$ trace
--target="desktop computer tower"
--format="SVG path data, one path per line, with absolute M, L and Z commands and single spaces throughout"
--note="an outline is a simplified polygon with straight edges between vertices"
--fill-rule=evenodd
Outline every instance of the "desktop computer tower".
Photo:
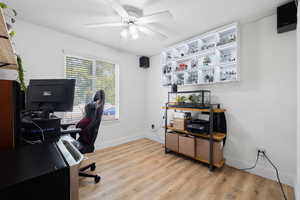
M 19 83 L 17 81 L 5 80 L 0 80 L 0 95 L 1 93 L 0 104 L 1 108 L 0 115 L 0 150 L 11 149 L 15 148 L 17 140 L 16 139 L 20 133 L 20 113 L 24 105 L 24 96 L 21 91 Z

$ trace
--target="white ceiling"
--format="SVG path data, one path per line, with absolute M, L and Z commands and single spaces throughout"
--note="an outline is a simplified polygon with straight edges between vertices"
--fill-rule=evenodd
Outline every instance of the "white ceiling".
M 152 36 L 142 35 L 137 41 L 125 41 L 121 40 L 120 35 L 121 28 L 116 27 L 91 29 L 82 26 L 88 23 L 99 22 L 102 17 L 115 16 L 116 14 L 108 4 L 103 0 L 9 0 L 5 0 L 9 5 L 17 10 L 20 18 L 30 22 L 48 27 L 67 33 L 99 43 L 139 55 L 154 55 L 158 53 L 165 47 L 216 27 L 230 23 L 235 21 L 244 22 L 274 13 L 277 6 L 282 4 L 288 0 L 118 0 L 122 4 L 129 4 L 144 9 L 144 14 L 149 14 L 160 11 L 169 10 L 174 17 L 173 21 L 154 24 L 152 25 L 168 35 L 169 39 L 162 41 Z

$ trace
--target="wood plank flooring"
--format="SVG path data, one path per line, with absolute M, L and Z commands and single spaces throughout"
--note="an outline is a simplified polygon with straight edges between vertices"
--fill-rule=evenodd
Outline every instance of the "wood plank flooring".
M 279 186 L 276 182 L 235 169 L 226 166 L 213 172 L 209 172 L 207 167 L 195 161 L 171 154 L 165 154 L 163 146 L 156 142 L 146 139 L 142 139 L 125 144 L 97 151 L 88 157 L 96 161 L 97 165 L 96 171 L 102 178 L 100 183 L 94 184 L 93 179 L 83 178 L 80 181 L 80 200 L 282 200 L 283 198 Z M 294 200 L 292 187 L 284 185 L 284 189 L 288 197 L 288 200 Z

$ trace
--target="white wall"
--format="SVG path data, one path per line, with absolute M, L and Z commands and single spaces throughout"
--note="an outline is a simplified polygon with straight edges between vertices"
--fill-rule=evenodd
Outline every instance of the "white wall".
M 299 80 L 300 74 L 300 53 L 299 55 L 300 49 L 300 33 L 299 24 L 298 22 L 297 33 L 297 175 L 297 179 L 295 187 L 296 200 L 300 200 L 300 157 L 299 159 L 300 155 L 300 78 Z M 298 18 L 299 20 L 300 12 L 300 8 L 298 5 Z
M 143 137 L 144 93 L 144 77 L 145 71 L 138 66 L 138 57 L 133 55 L 122 52 L 81 39 L 46 28 L 19 20 L 14 27 L 17 33 L 16 39 L 16 47 L 17 51 L 23 58 L 25 74 L 25 80 L 36 78 L 64 78 L 63 54 L 63 50 L 74 52 L 80 55 L 94 56 L 100 58 L 110 60 L 120 65 L 120 120 L 117 122 L 106 123 L 102 122 L 98 138 L 96 142 L 97 148 L 101 147 L 114 145 L 134 139 Z M 6 71 L 0 70 L 0 78 L 8 78 L 13 79 L 15 76 L 13 71 Z
M 227 164 L 238 167 L 245 167 L 252 166 L 255 160 L 258 147 L 264 147 L 268 154 L 277 165 L 278 165 L 283 182 L 293 185 L 296 172 L 296 78 L 296 31 L 278 35 L 276 31 L 276 15 L 252 23 L 241 26 L 241 81 L 237 83 L 222 84 L 207 86 L 202 86 L 186 87 L 183 89 L 211 89 L 214 101 L 222 104 L 222 106 L 228 110 L 226 114 L 228 125 L 228 138 L 225 150 L 225 156 Z M 163 142 L 163 131 L 151 132 L 150 129 L 151 124 L 159 125 L 163 114 L 161 107 L 167 100 L 166 98 L 168 89 L 161 86 L 161 73 L 160 56 L 158 55 L 151 58 L 151 66 L 146 75 L 146 129 L 149 131 L 147 136 Z M 256 170 L 251 172 L 270 178 L 275 178 L 275 174 L 272 168 L 263 161 L 259 165 Z

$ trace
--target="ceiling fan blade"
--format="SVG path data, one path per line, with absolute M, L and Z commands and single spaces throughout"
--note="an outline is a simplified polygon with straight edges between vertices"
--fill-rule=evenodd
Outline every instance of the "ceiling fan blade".
M 164 34 L 160 32 L 155 30 L 151 27 L 147 26 L 138 26 L 139 31 L 147 35 L 151 35 L 155 36 L 161 40 L 165 40 L 169 38 Z
M 128 18 L 129 16 L 128 12 L 122 7 L 122 5 L 117 2 L 115 1 L 117 0 L 105 0 L 119 15 L 123 18 Z
M 160 0 L 145 0 L 144 5 L 147 5 L 145 6 L 150 5 L 156 4 L 160 2 Z
M 85 26 L 89 28 L 93 28 L 108 27 L 123 27 L 128 25 L 121 22 L 114 22 L 112 23 L 100 23 L 86 24 Z
M 155 22 L 169 20 L 173 19 L 173 15 L 168 11 L 161 11 L 163 12 L 153 13 L 154 14 L 143 16 L 145 17 L 138 18 L 136 24 L 147 24 Z

